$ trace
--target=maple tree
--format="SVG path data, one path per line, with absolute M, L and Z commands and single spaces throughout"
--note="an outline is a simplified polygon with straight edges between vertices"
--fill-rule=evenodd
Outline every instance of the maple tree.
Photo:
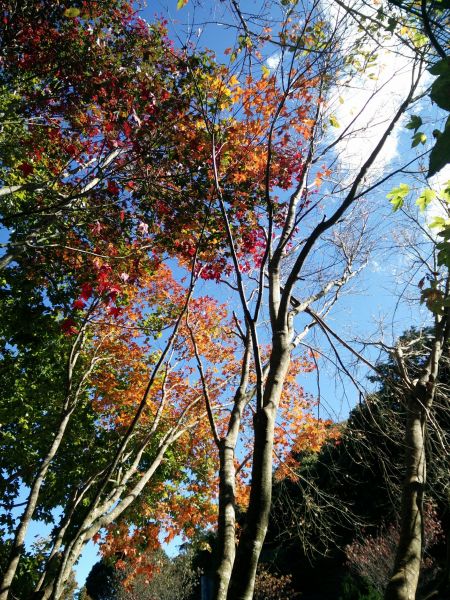
M 127 304 L 127 287 L 159 262 L 152 259 L 141 267 L 142 254 L 137 247 L 150 241 L 149 226 L 143 219 L 153 210 L 150 193 L 146 191 L 147 204 L 137 215 L 129 192 L 139 187 L 135 180 L 148 182 L 150 166 L 154 164 L 153 151 L 160 157 L 157 164 L 158 178 L 163 179 L 164 157 L 174 169 L 166 122 L 177 123 L 177 117 L 188 114 L 189 97 L 183 82 L 187 71 L 179 55 L 170 49 L 161 22 L 152 27 L 143 22 L 126 2 L 72 3 L 29 2 L 2 6 L 2 93 L 7 111 L 2 135 L 2 223 L 11 229 L 3 261 L 5 306 L 15 319 L 5 327 L 4 367 L 14 362 L 17 352 L 24 359 L 22 367 L 30 379 L 24 393 L 29 397 L 28 412 L 20 406 L 22 389 L 15 390 L 15 413 L 9 413 L 10 406 L 6 405 L 6 447 L 25 436 L 24 451 L 7 465 L 7 494 L 16 495 L 20 482 L 30 485 L 30 493 L 16 533 L 1 595 L 5 598 L 23 548 L 24 538 L 33 513 L 42 510 L 42 496 L 54 476 L 55 458 L 65 457 L 59 467 L 68 478 L 77 473 L 71 493 L 59 480 L 60 489 L 50 493 L 49 507 L 68 505 L 69 513 L 64 517 L 48 561 L 57 556 L 73 511 L 94 482 L 87 462 L 82 476 L 68 458 L 67 444 L 74 441 L 74 428 L 79 424 L 87 435 L 75 444 L 83 456 L 92 443 L 88 438 L 96 424 L 87 393 L 93 368 L 101 360 L 92 344 L 86 353 L 84 345 L 93 343 L 91 321 L 103 310 L 103 320 L 111 322 L 121 314 L 121 306 Z M 40 337 L 32 327 L 28 340 L 18 318 L 35 318 L 34 327 L 49 328 L 46 336 Z M 102 446 L 112 444 L 96 432 L 99 453 L 96 466 L 100 473 L 109 458 L 101 456 Z M 44 391 L 53 390 L 54 408 L 45 401 Z M 142 325 L 149 331 L 161 321 L 156 317 Z M 39 373 L 41 356 L 46 357 L 46 369 Z M 58 352 L 48 353 L 58 337 Z M 36 440 L 29 439 L 30 430 L 39 431 Z M 19 411 L 17 427 L 9 419 Z M 21 293 L 23 285 L 31 296 Z M 160 312 L 164 303 L 158 296 Z M 61 453 L 63 440 L 67 448 Z
M 328 92 L 334 82 L 330 74 L 345 68 L 339 49 L 342 39 L 328 30 L 325 21 L 320 21 L 320 10 L 315 5 L 299 16 L 293 6 L 285 10 L 288 15 L 276 33 L 279 56 L 276 74 L 262 67 L 261 40 L 271 39 L 269 34 L 251 36 L 236 2 L 232 4 L 245 32 L 244 39 L 230 55 L 234 60 L 238 51 L 244 55 L 239 76 L 217 77 L 209 84 L 215 98 L 202 97 L 205 126 L 210 138 L 211 166 L 215 200 L 222 217 L 222 231 L 227 240 L 236 300 L 240 308 L 243 344 L 245 348 L 241 384 L 237 392 L 227 434 L 221 438 L 211 417 L 212 433 L 222 454 L 219 502 L 219 543 L 215 593 L 217 598 L 248 599 L 252 597 L 257 563 L 267 528 L 271 499 L 272 459 L 277 413 L 293 352 L 313 323 L 323 326 L 323 317 L 329 310 L 342 286 L 357 273 L 363 257 L 361 250 L 361 237 L 355 236 L 349 243 L 348 230 L 336 228 L 334 249 L 322 250 L 319 262 L 314 252 L 319 243 L 325 244 L 327 232 L 342 220 L 347 210 L 377 185 L 376 179 L 367 184 L 370 172 L 396 124 L 412 100 L 418 79 L 414 76 L 410 87 L 365 159 L 341 184 L 333 182 L 333 206 L 328 207 L 329 195 L 321 190 L 320 183 L 331 176 L 329 165 L 335 162 L 334 148 L 350 129 L 330 141 L 329 127 L 338 128 L 339 124 L 330 110 Z M 236 536 L 234 485 L 236 437 L 243 411 L 249 400 L 250 363 L 255 375 L 255 386 L 250 386 L 254 415 L 250 496 L 242 531 Z M 341 272 L 330 276 L 323 262 L 334 253 L 340 256 Z M 269 347 L 259 341 L 263 321 L 269 328 Z M 294 320 L 301 314 L 312 320 L 298 330 Z M 252 219 L 250 237 L 245 218 Z M 241 189 L 245 180 L 250 194 Z M 203 84 L 206 76 L 198 74 Z
M 193 327 L 181 321 L 193 289 L 183 295 L 174 283 L 169 291 L 162 281 L 171 281 L 169 271 L 159 271 L 159 250 L 178 254 L 182 265 L 189 265 L 201 246 L 196 276 L 217 280 L 226 265 L 213 246 L 221 247 L 221 232 L 199 230 L 199 211 L 189 192 L 203 193 L 201 171 L 193 180 L 180 135 L 187 142 L 193 165 L 204 159 L 203 127 L 194 127 L 184 77 L 189 70 L 164 38 L 163 26 L 146 27 L 125 3 L 103 3 L 75 6 L 26 3 L 22 7 L 4 6 L 3 73 L 9 120 L 2 133 L 6 150 L 2 168 L 5 226 L 15 223 L 2 264 L 6 280 L 6 302 L 17 308 L 11 300 L 24 279 L 33 290 L 44 327 L 51 323 L 51 341 L 57 334 L 62 343 L 61 356 L 50 357 L 55 390 L 66 380 L 66 396 L 55 393 L 55 411 L 45 404 L 37 410 L 35 365 L 24 362 L 33 390 L 30 399 L 31 414 L 18 417 L 27 439 L 30 428 L 39 429 L 38 447 L 18 462 L 25 467 L 15 472 L 8 492 L 13 496 L 19 481 L 29 484 L 31 490 L 15 538 L 9 566 L 4 575 L 2 596 L 6 597 L 32 516 L 60 505 L 64 508 L 37 591 L 57 598 L 84 544 L 103 527 L 116 520 L 153 475 L 170 445 L 184 432 L 182 418 L 197 401 L 195 385 L 183 383 L 167 368 L 161 383 L 161 350 L 152 351 L 145 341 L 145 331 L 159 334 L 175 318 L 175 328 L 162 353 L 163 358 L 180 347 L 177 336 L 186 326 L 196 354 L 216 363 L 219 357 L 217 345 L 207 351 L 194 336 Z M 184 492 L 173 498 L 166 512 L 192 524 L 192 519 L 204 525 L 204 509 L 194 514 Z M 70 465 L 67 452 L 79 423 L 83 432 L 76 445 L 84 456 L 89 449 L 98 450 L 95 461 Z M 185 404 L 169 403 L 164 388 L 151 404 L 149 394 L 153 386 L 167 383 L 177 399 L 183 386 Z M 209 438 L 199 430 L 197 436 L 206 442 L 191 448 L 191 469 L 200 469 Z M 136 473 L 156 431 L 156 458 L 136 482 Z M 244 251 L 253 245 L 251 212 L 248 205 L 240 217 L 246 230 Z M 195 91 L 199 90 L 198 77 L 216 69 L 208 57 L 196 65 Z M 156 304 L 160 316 L 146 317 L 135 308 L 137 303 Z M 206 313 L 202 312 L 203 335 L 218 328 L 212 300 L 209 330 L 205 325 Z M 190 316 L 203 309 L 205 300 L 199 298 L 188 307 Z M 235 345 L 224 345 L 229 360 L 236 366 Z M 41 338 L 36 345 L 35 357 L 49 351 Z M 126 354 L 125 375 L 112 367 Z M 206 79 L 216 83 L 216 90 L 207 90 L 213 102 L 221 74 Z M 167 135 L 168 122 L 175 123 L 173 145 Z M 130 463 L 129 444 L 132 436 L 137 458 Z M 151 282 L 147 275 L 157 269 L 158 289 Z M 152 362 L 156 362 L 148 387 L 144 381 Z M 136 523 L 139 512 L 137 508 L 124 523 Z M 154 411 L 153 424 L 145 417 L 149 404 Z M 40 17 L 31 27 L 29 19 L 36 8 Z M 144 331 L 138 342 L 133 342 L 132 331 Z M 120 473 L 114 487 L 108 484 L 115 471 Z M 58 474 L 73 480 L 70 486 L 58 479 Z M 7 344 L 17 338 L 17 324 L 12 337 L 4 337 Z M 163 522 L 164 506 L 159 506 L 158 519 Z M 171 309 L 162 308 L 171 293 Z M 178 156 L 183 158 L 178 170 L 173 168 Z M 144 431 L 139 445 L 136 427 Z M 165 180 L 164 161 L 171 169 Z M 29 474 L 24 477 L 26 462 L 30 462 Z M 174 196 L 181 201 L 175 213 Z M 234 144 L 242 143 L 236 130 Z M 32 312 L 25 299 L 24 312 Z M 152 244 L 150 259 L 145 248 Z M 172 407 L 166 416 L 163 406 Z M 48 496 L 48 482 L 54 484 Z M 181 354 L 186 363 L 190 354 Z

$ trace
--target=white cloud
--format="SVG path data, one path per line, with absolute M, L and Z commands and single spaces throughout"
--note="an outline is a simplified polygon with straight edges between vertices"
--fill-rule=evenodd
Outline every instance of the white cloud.
M 412 79 L 412 65 L 414 56 L 412 52 L 408 52 L 405 46 L 396 46 L 393 42 L 391 47 L 377 47 L 375 41 L 367 41 L 364 50 L 376 54 L 376 61 L 362 73 L 347 83 L 342 80 L 330 102 L 329 110 L 339 124 L 339 128 L 335 130 L 336 137 L 345 131 L 349 142 L 345 138 L 337 144 L 336 151 L 343 171 L 359 169 L 375 147 L 405 96 L 410 87 Z M 344 43 L 343 51 L 350 51 L 350 46 L 358 36 L 357 25 L 333 0 L 326 0 L 324 4 L 331 20 L 336 22 L 348 41 Z M 398 154 L 400 123 L 389 137 L 372 170 L 372 175 L 379 174 Z M 357 3 L 360 9 L 373 10 L 365 4 Z
M 435 175 L 429 179 L 429 184 L 431 188 L 437 191 L 444 187 L 447 182 L 450 181 L 450 164 L 448 164 Z
M 280 63 L 282 54 L 278 52 L 273 54 L 269 57 L 267 58 L 266 63 L 269 69 L 276 69 Z

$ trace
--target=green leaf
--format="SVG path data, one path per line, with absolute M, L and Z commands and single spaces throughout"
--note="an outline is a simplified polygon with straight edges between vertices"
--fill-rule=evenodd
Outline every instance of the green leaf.
M 80 10 L 80 9 L 73 7 L 69 8 L 67 8 L 64 12 L 64 16 L 68 17 L 69 18 L 75 18 L 79 16 L 81 11 Z
M 270 73 L 270 69 L 268 68 L 264 65 L 262 65 L 261 69 L 263 76 L 264 77 L 268 77 Z
M 187 3 L 186 0 L 178 0 L 176 6 L 177 10 L 179 10 L 184 7 L 185 4 Z
M 430 96 L 433 101 L 441 108 L 445 110 L 450 111 L 450 72 L 446 74 L 439 76 L 433 84 L 430 92 Z
M 400 209 L 403 205 L 405 197 L 407 196 L 410 190 L 409 185 L 401 183 L 398 187 L 393 189 L 387 196 L 393 206 L 393 210 L 394 212 Z
M 419 208 L 422 213 L 436 196 L 436 192 L 433 190 L 428 188 L 424 190 L 416 201 L 416 204 Z
M 397 21 L 395 18 L 391 17 L 389 17 L 388 20 L 388 27 L 386 27 L 386 30 L 392 33 L 393 33 L 397 25 Z
M 446 164 L 450 163 L 450 116 L 446 123 L 445 129 L 437 139 L 435 144 L 430 154 L 429 169 L 427 177 L 431 177 L 441 170 Z
M 409 122 L 406 124 L 406 128 L 409 129 L 414 130 L 416 133 L 419 128 L 420 128 L 422 124 L 422 120 L 420 116 L 412 115 Z
M 442 243 L 444 244 L 438 244 L 439 253 L 438 254 L 438 265 L 445 265 L 449 266 L 450 264 L 450 257 L 449 253 L 448 244 Z
M 429 69 L 430 73 L 437 76 L 437 78 L 434 82 L 431 88 L 430 95 L 431 99 L 441 108 L 450 111 L 450 58 L 441 60 Z
M 331 126 L 337 128 L 341 127 L 340 126 L 340 125 L 336 118 L 333 115 L 329 117 L 329 121 Z
M 418 132 L 414 134 L 412 143 L 411 147 L 413 148 L 419 145 L 420 144 L 425 144 L 427 137 L 424 133 L 420 132 Z
M 431 74 L 437 76 L 448 73 L 450 70 L 449 60 L 447 59 L 443 59 L 438 62 L 428 69 Z
M 414 44 L 416 48 L 421 48 L 426 45 L 429 41 L 428 37 L 422 33 L 418 31 L 417 31 L 413 34 L 412 39 Z
M 450 180 L 448 181 L 447 181 L 444 188 L 440 191 L 439 195 L 443 201 L 444 200 L 447 204 L 450 204 Z
M 433 218 L 433 219 L 428 225 L 428 227 L 433 228 L 442 228 L 446 226 L 447 222 L 443 217 L 437 216 Z

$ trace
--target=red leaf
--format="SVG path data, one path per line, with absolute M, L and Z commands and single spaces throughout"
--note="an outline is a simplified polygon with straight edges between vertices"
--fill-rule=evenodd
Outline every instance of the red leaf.
M 80 298 L 73 302 L 73 308 L 77 310 L 79 309 L 83 309 L 85 307 L 85 303 L 83 299 L 81 298 Z
M 103 228 L 103 226 L 100 222 L 96 221 L 96 223 L 90 226 L 91 232 L 97 235 L 99 235 L 100 234 Z
M 109 181 L 107 185 L 107 191 L 113 194 L 117 195 L 119 192 L 119 188 L 115 182 Z
M 132 131 L 132 129 L 129 123 L 127 122 L 126 121 L 123 125 L 123 131 L 126 137 L 129 137 Z
M 66 318 L 61 324 L 61 329 L 65 335 L 73 335 L 77 333 L 78 333 L 78 331 L 76 327 L 76 322 L 71 318 Z
M 73 144 L 68 144 L 66 147 L 66 151 L 73 156 L 77 155 L 78 151 L 76 146 Z
M 91 297 L 93 289 L 91 284 L 89 283 L 83 283 L 81 287 L 82 292 L 80 296 L 80 298 L 84 300 L 88 300 Z
M 33 173 L 34 172 L 34 168 L 30 163 L 24 162 L 17 166 L 24 176 L 27 176 Z

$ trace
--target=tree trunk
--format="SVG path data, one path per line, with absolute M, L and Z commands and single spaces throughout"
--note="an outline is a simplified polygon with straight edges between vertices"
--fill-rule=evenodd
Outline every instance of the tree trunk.
M 228 592 L 227 600 L 252 600 L 256 574 L 259 558 L 267 530 L 271 505 L 272 487 L 272 461 L 274 428 L 278 405 L 286 375 L 290 362 L 290 349 L 287 340 L 288 336 L 287 332 L 283 332 L 274 339 L 272 355 L 270 361 L 270 368 L 263 396 L 263 407 L 258 409 L 254 418 L 254 447 L 250 499 L 244 526 L 240 538 Z
M 423 406 L 417 397 L 411 397 L 408 402 L 407 409 L 407 419 L 405 435 L 406 473 L 402 494 L 402 508 L 400 536 L 393 574 L 386 589 L 385 600 L 415 600 L 416 593 L 420 572 L 423 548 L 423 495 L 426 476 L 425 435 L 425 412 Z
M 8 565 L 4 573 L 0 588 L 0 600 L 7 600 L 14 577 L 23 551 L 26 534 L 36 508 L 41 488 L 50 465 L 61 443 L 73 410 L 73 408 L 64 414 L 55 437 L 51 446 L 39 469 L 37 474 L 32 484 L 28 498 L 26 507 L 20 519 L 20 522 L 13 541 Z
M 450 597 L 450 488 L 447 491 L 447 502 L 445 519 L 443 524 L 445 533 L 446 543 L 446 558 L 444 568 L 440 582 L 438 587 L 440 594 L 444 597 Z
M 93 509 L 89 511 L 75 533 L 71 541 L 66 542 L 62 553 L 60 566 L 53 579 L 49 581 L 43 591 L 43 599 L 59 600 L 64 590 L 64 586 L 82 552 L 84 547 L 97 532 L 117 519 L 135 500 L 149 482 L 161 463 L 168 448 L 187 430 L 183 429 L 170 435 L 159 448 L 149 468 L 127 492 L 122 499 L 121 494 L 131 476 L 135 471 L 135 467 L 132 473 L 124 474 L 121 485 L 120 483 L 114 496 L 110 494 L 103 504 L 97 503 Z M 99 503 L 102 498 L 98 498 Z
M 219 480 L 219 498 L 217 551 L 218 563 L 215 575 L 215 591 L 214 596 L 215 600 L 226 600 L 231 575 L 234 563 L 236 551 L 235 524 L 235 475 L 236 475 L 234 463 L 235 446 L 226 438 L 221 441 L 221 446 L 219 450 L 220 463 Z
M 236 552 L 236 518 L 235 493 L 236 483 L 235 452 L 241 424 L 243 410 L 253 394 L 247 392 L 249 377 L 250 349 L 248 333 L 242 365 L 240 384 L 236 392 L 227 432 L 225 437 L 219 440 L 218 444 L 219 456 L 219 495 L 217 545 L 215 563 L 214 594 L 215 600 L 226 600 Z
M 385 600 L 415 600 L 419 578 L 424 545 L 423 501 L 426 478 L 426 455 L 425 440 L 428 414 L 432 407 L 438 378 L 439 366 L 444 346 L 448 337 L 447 327 L 448 313 L 444 318 L 436 320 L 434 339 L 429 356 L 420 376 L 415 382 L 411 382 L 406 372 L 403 360 L 398 356 L 400 363 L 400 371 L 405 373 L 403 377 L 404 383 L 409 386 L 406 402 L 405 459 L 405 478 L 402 491 L 402 498 L 400 536 L 393 572 L 385 593 Z

